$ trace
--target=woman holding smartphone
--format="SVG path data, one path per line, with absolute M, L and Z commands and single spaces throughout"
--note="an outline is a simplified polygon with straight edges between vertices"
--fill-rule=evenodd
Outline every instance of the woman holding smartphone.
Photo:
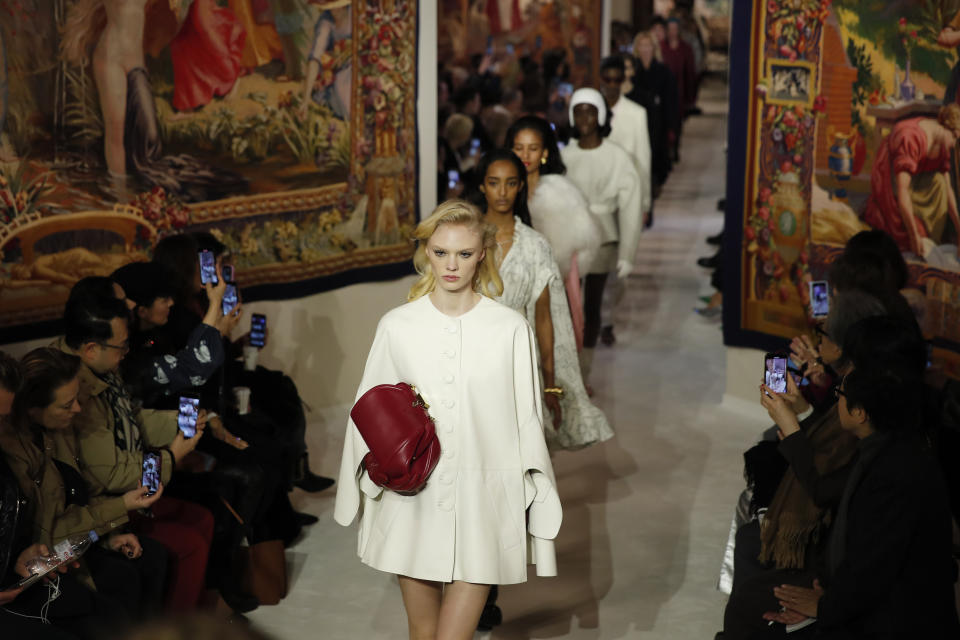
M 531 227 L 527 193 L 528 172 L 521 160 L 512 151 L 500 149 L 483 155 L 477 169 L 480 182 L 471 195 L 472 200 L 485 211 L 484 219 L 497 227 L 497 259 L 504 290 L 498 301 L 522 313 L 535 330 L 545 402 L 552 414 L 552 428 L 545 431 L 551 449 L 576 449 L 609 439 L 613 432 L 603 412 L 591 403 L 581 377 L 573 328 L 561 275 L 547 239 Z
M 158 609 L 162 600 L 168 555 L 160 544 L 124 531 L 129 511 L 148 508 L 161 497 L 163 487 L 150 497 L 142 485 L 117 496 L 91 496 L 79 467 L 79 448 L 73 423 L 79 409 L 81 359 L 51 348 L 41 348 L 30 352 L 21 361 L 23 384 L 14 401 L 12 423 L 0 429 L 0 446 L 25 495 L 33 525 L 33 540 L 51 549 L 65 538 L 93 530 L 106 539 L 109 552 L 94 544 L 83 558 L 90 572 L 84 581 L 96 584 L 98 592 L 119 600 L 132 617 Z
M 521 315 L 492 299 L 503 291 L 494 258 L 496 231 L 470 203 L 456 200 L 442 204 L 414 231 L 418 245 L 413 262 L 421 276 L 408 295 L 409 302 L 387 313 L 379 322 L 357 397 L 377 385 L 404 382 L 414 385 L 430 407 L 443 454 L 425 487 L 416 495 L 402 495 L 375 485 L 362 466 L 368 448 L 351 419 L 347 426 L 335 512 L 337 522 L 347 527 L 360 513 L 358 554 L 364 564 L 398 576 L 411 638 L 471 639 L 491 585 L 519 583 L 526 581 L 527 535 L 532 536 L 539 575 L 556 575 L 553 541 L 559 529 L 562 513 L 543 432 L 541 398 L 533 332 Z

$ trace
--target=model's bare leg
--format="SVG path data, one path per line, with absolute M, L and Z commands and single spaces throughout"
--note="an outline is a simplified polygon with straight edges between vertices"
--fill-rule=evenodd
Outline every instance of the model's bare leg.
M 408 627 L 410 640 L 435 640 L 437 636 L 438 623 L 440 615 L 443 590 L 442 584 L 438 582 L 420 580 L 403 576 L 398 576 L 402 596 L 408 619 Z
M 475 584 L 464 582 L 456 581 L 445 586 L 439 616 L 436 635 L 436 640 L 472 640 L 490 589 L 490 585 Z

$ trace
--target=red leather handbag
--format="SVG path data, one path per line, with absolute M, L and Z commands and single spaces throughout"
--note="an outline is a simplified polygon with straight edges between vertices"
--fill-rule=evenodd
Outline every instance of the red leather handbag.
M 369 449 L 363 462 L 371 480 L 379 486 L 401 493 L 413 494 L 421 490 L 439 461 L 441 451 L 433 420 L 427 411 L 429 407 L 411 385 L 402 382 L 394 385 L 388 384 L 378 385 L 365 392 L 357 401 L 350 413 L 351 417 Z

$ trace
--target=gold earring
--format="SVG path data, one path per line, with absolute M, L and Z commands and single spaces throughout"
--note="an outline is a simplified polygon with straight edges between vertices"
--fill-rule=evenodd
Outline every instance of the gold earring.
M 547 162 L 547 161 L 546 157 L 542 157 L 540 163 L 541 165 L 545 165 Z

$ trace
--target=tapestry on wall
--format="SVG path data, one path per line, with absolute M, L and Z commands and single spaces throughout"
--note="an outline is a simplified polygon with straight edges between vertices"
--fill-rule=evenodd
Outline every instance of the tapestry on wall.
M 207 230 L 229 247 L 246 300 L 298 296 L 366 278 L 385 277 L 409 271 L 410 233 L 417 220 L 416 114 L 417 0 L 0 0 L 0 327 L 21 326 L 57 317 L 71 285 L 85 275 L 106 275 L 127 262 L 146 259 L 158 238 L 184 230 Z
M 591 0 L 440 0 L 440 20 L 438 46 L 440 59 L 465 63 L 473 56 L 504 47 L 514 47 L 519 56 L 529 56 L 540 62 L 544 53 L 563 51 L 570 69 L 569 80 L 575 87 L 590 85 L 595 80 L 599 63 L 602 20 L 602 3 Z
M 918 314 L 924 334 L 937 346 L 937 357 L 955 373 L 960 372 L 956 352 L 960 351 L 960 222 L 956 195 L 958 183 L 957 142 L 960 128 L 960 1 L 769 0 L 734 3 L 734 33 L 731 66 L 746 72 L 732 74 L 727 227 L 742 231 L 727 247 L 727 265 L 738 277 L 726 279 L 725 334 L 728 344 L 770 347 L 811 328 L 808 282 L 825 278 L 830 265 L 850 237 L 864 229 L 883 229 L 897 242 L 909 266 L 911 281 L 905 294 Z

